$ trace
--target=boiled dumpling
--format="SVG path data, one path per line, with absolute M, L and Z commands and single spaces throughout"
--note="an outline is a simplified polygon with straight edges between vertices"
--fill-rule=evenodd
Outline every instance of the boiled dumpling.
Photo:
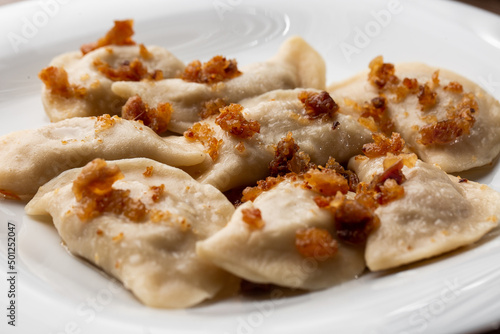
M 92 51 L 84 55 L 80 52 L 72 52 L 61 55 L 52 60 L 49 67 L 43 70 L 40 75 L 45 84 L 42 90 L 42 100 L 46 113 L 53 122 L 73 117 L 96 116 L 106 114 L 119 114 L 126 100 L 112 92 L 111 87 L 114 81 L 127 80 L 138 80 L 145 79 L 151 81 L 179 76 L 184 69 L 185 65 L 168 51 L 158 46 L 150 46 L 146 48 L 142 45 L 123 46 L 109 45 Z
M 73 254 L 83 257 L 121 281 L 140 301 L 149 306 L 165 308 L 183 308 L 192 306 L 213 297 L 224 289 L 224 293 L 238 288 L 238 279 L 197 256 L 195 252 L 195 244 L 219 231 L 227 222 L 234 211 L 232 204 L 218 191 L 211 186 L 199 184 L 181 170 L 148 159 L 138 158 L 134 159 L 107 162 L 97 159 L 82 168 L 69 170 L 44 185 L 26 207 L 26 212 L 31 215 L 51 215 L 55 226 L 66 246 Z
M 253 202 L 248 201 L 238 207 L 227 226 L 209 238 L 197 244 L 197 252 L 200 256 L 229 271 L 249 281 L 260 283 L 270 283 L 282 286 L 312 290 L 325 288 L 354 278 L 363 272 L 365 266 L 362 246 L 349 245 L 340 241 L 335 232 L 332 212 L 319 208 L 314 199 L 319 194 L 302 186 L 302 182 L 287 179 L 273 188 L 260 194 Z M 300 252 L 296 245 L 297 239 L 304 236 L 309 239 L 307 253 Z
M 233 105 L 220 110 L 225 110 L 224 115 L 229 119 L 227 123 L 228 127 L 235 126 L 232 122 L 239 117 L 243 117 L 243 122 L 250 123 L 245 125 L 240 124 L 236 130 L 254 125 L 259 127 L 259 131 L 252 134 L 251 130 L 241 135 L 237 135 L 221 128 L 216 122 L 222 116 L 214 116 L 194 125 L 188 133 L 211 148 L 212 157 L 207 156 L 202 164 L 184 168 L 191 175 L 201 182 L 211 184 L 223 191 L 237 187 L 249 185 L 269 175 L 269 165 L 275 156 L 276 145 L 290 134 L 301 150 L 310 156 L 311 162 L 322 165 L 326 163 L 329 157 L 333 157 L 340 163 L 347 162 L 349 158 L 361 152 L 362 145 L 371 140 L 371 133 L 361 125 L 350 115 L 335 111 L 333 99 L 324 104 L 325 114 L 310 115 L 299 98 L 300 93 L 305 93 L 328 101 L 329 96 L 321 91 L 296 89 L 294 90 L 276 90 L 255 98 L 243 100 L 241 105 Z M 242 116 L 235 116 L 240 112 Z M 224 123 L 224 116 L 221 123 Z M 330 105 L 330 109 L 325 105 Z
M 380 220 L 380 227 L 369 236 L 366 247 L 366 261 L 369 269 L 376 271 L 395 267 L 438 255 L 475 242 L 491 230 L 497 226 L 500 215 L 500 194 L 484 185 L 449 175 L 436 166 L 417 160 L 413 165 L 403 166 L 401 170 L 405 178 L 401 185 L 404 189 L 404 195 L 400 198 L 378 207 L 375 211 Z M 371 183 L 374 177 L 384 172 L 384 164 L 390 164 L 409 155 L 398 156 L 383 156 L 371 158 L 360 156 L 351 159 L 349 166 L 358 174 L 360 181 Z
M 0 192 L 9 193 L 13 198 L 29 199 L 35 194 L 39 187 L 63 171 L 84 165 L 95 158 L 111 159 L 109 160 L 138 157 L 146 157 L 175 166 L 184 166 L 198 164 L 204 160 L 205 154 L 194 145 L 184 142 L 182 138 L 172 137 L 162 138 L 147 127 L 138 122 L 125 120 L 115 116 L 104 115 L 97 117 L 90 117 L 74 118 L 55 123 L 33 130 L 23 130 L 0 137 L 2 148 L 0 152 Z
M 386 118 L 384 126 L 389 127 L 393 122 L 393 130 L 399 132 L 412 150 L 424 161 L 438 165 L 446 172 L 457 172 L 490 163 L 500 153 L 500 103 L 476 84 L 453 72 L 435 68 L 419 63 L 405 63 L 395 65 L 395 72 L 391 64 L 385 64 L 380 56 L 370 63 L 371 69 L 343 82 L 331 86 L 327 89 L 339 104 L 358 105 L 361 113 L 363 104 L 372 101 L 381 104 L 380 96 L 384 96 Z M 369 111 L 364 116 L 370 116 Z
M 285 42 L 275 56 L 266 62 L 256 63 L 246 66 L 241 69 L 242 74 L 231 79 L 212 84 L 193 82 L 177 79 L 169 79 L 157 81 L 133 82 L 118 82 L 113 84 L 112 89 L 114 93 L 124 98 L 129 98 L 137 95 L 141 97 L 144 102 L 152 106 L 167 102 L 171 104 L 173 108 L 172 118 L 169 124 L 169 130 L 178 133 L 182 133 L 200 119 L 199 114 L 204 103 L 219 98 L 224 99 L 226 103 L 235 103 L 243 99 L 259 95 L 275 89 L 292 89 L 297 87 L 325 89 L 325 65 L 321 56 L 302 39 L 298 37 L 293 37 Z

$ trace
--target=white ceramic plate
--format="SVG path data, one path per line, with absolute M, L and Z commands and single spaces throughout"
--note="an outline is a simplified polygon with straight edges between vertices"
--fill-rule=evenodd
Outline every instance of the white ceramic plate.
M 43 0 L 0 7 L 0 135 L 17 130 L 36 127 L 48 123 L 40 101 L 40 84 L 36 74 L 57 54 L 78 49 L 81 44 L 95 40 L 110 28 L 113 19 L 135 18 L 136 41 L 166 47 L 183 60 L 206 59 L 216 54 L 237 58 L 240 64 L 264 60 L 272 55 L 286 37 L 296 34 L 303 36 L 323 55 L 328 65 L 328 83 L 346 78 L 365 68 L 371 59 L 382 53 L 389 62 L 419 61 L 453 70 L 477 82 L 500 99 L 500 17 L 479 10 L 447 1 L 269 1 L 218 0 L 208 1 L 91 1 Z M 494 232 L 479 244 L 430 261 L 388 273 L 366 274 L 356 280 L 327 290 L 283 298 L 278 292 L 273 299 L 256 300 L 240 297 L 178 311 L 161 310 L 144 307 L 122 288 L 97 270 L 66 252 L 50 222 L 35 221 L 24 215 L 22 204 L 0 201 L 0 271 L 5 273 L 0 280 L 0 333 L 330 333 L 461 333 L 497 328 L 500 322 L 500 234 Z M 17 230 L 17 327 L 7 326 L 6 307 L 7 221 L 15 222 Z M 500 173 L 496 164 L 461 175 L 500 189 Z

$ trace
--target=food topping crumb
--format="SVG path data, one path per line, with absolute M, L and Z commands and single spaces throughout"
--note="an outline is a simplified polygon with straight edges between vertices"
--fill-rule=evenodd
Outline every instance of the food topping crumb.
M 161 134 L 167 131 L 168 126 L 173 111 L 170 103 L 159 103 L 156 108 L 150 108 L 147 104 L 142 101 L 141 97 L 136 95 L 137 96 L 130 97 L 122 108 L 122 117 L 129 120 L 142 121 L 144 125 L 146 125 L 158 134 Z
M 122 21 L 114 21 L 114 26 L 107 32 L 105 36 L 101 38 L 96 42 L 85 44 L 81 46 L 81 51 L 84 55 L 98 48 L 109 45 L 135 45 L 136 43 L 130 38 L 134 35 L 133 24 L 133 20 L 124 20 Z
M 242 219 L 247 225 L 251 230 L 256 230 L 261 229 L 263 228 L 265 224 L 262 218 L 261 211 L 257 208 L 244 208 L 246 209 L 242 209 Z
M 147 170 L 143 173 L 144 177 L 151 177 L 153 174 L 154 167 L 152 166 L 147 166 L 146 169 Z
M 111 188 L 113 184 L 124 177 L 120 170 L 117 166 L 108 166 L 104 160 L 100 159 L 95 159 L 84 167 L 73 183 L 72 189 L 77 201 L 76 210 L 77 215 L 82 221 L 86 221 L 107 212 L 118 214 L 123 214 L 132 221 L 138 222 L 146 215 L 146 206 L 140 201 L 130 197 L 130 190 L 124 190 Z
M 296 248 L 301 255 L 307 258 L 312 258 L 321 261 L 331 258 L 337 254 L 338 250 L 338 243 L 326 229 L 313 227 L 297 230 L 295 236 L 295 244 Z
M 70 84 L 68 79 L 68 75 L 65 69 L 61 67 L 50 66 L 41 70 L 38 76 L 42 81 L 51 94 L 66 98 L 81 98 L 86 95 L 87 91 L 84 87 L 80 87 L 76 85 Z
M 304 152 L 299 151 L 299 147 L 294 140 L 291 132 L 288 132 L 286 137 L 282 138 L 278 143 L 275 149 L 275 156 L 270 163 L 269 168 L 271 176 L 284 175 L 288 173 L 288 172 L 301 173 L 306 171 L 314 165 L 310 163 L 310 157 Z
M 362 151 L 368 158 L 373 158 L 381 156 L 385 156 L 388 152 L 396 155 L 402 152 L 405 147 L 405 143 L 400 134 L 395 132 L 393 132 L 390 139 L 381 133 L 376 133 L 371 136 L 374 142 L 363 145 Z
M 212 84 L 228 80 L 239 76 L 243 73 L 238 70 L 236 60 L 228 60 L 224 57 L 219 55 L 214 57 L 205 63 L 201 64 L 200 60 L 196 60 L 187 65 L 184 72 L 180 78 L 186 81 L 207 84 Z
M 163 72 L 160 70 L 154 70 L 151 74 L 139 59 L 135 59 L 131 62 L 129 61 L 125 61 L 116 68 L 111 67 L 109 64 L 99 59 L 95 59 L 93 63 L 97 70 L 104 75 L 109 79 L 113 81 L 133 81 L 150 80 L 157 81 L 163 79 Z
M 223 141 L 222 139 L 217 139 L 215 136 L 215 131 L 208 124 L 196 123 L 190 128 L 184 132 L 184 137 L 191 140 L 196 140 L 202 143 L 206 150 L 206 153 L 211 157 L 213 161 L 217 160 L 219 152 L 219 147 L 222 145 Z
M 260 132 L 260 126 L 259 122 L 251 120 L 246 120 L 242 113 L 243 107 L 238 104 L 231 104 L 228 106 L 220 109 L 220 115 L 216 118 L 215 123 L 221 127 L 224 130 L 232 135 L 244 139 L 252 138 L 254 134 Z
M 305 108 L 306 114 L 309 119 L 328 118 L 332 118 L 339 108 L 337 104 L 331 97 L 328 92 L 324 91 L 317 93 L 315 92 L 301 91 L 298 96 L 299 100 L 303 103 Z
M 220 109 L 225 107 L 229 105 L 228 104 L 223 98 L 217 98 L 204 102 L 200 111 L 199 115 L 201 119 L 206 119 L 214 115 L 219 115 L 220 113 Z

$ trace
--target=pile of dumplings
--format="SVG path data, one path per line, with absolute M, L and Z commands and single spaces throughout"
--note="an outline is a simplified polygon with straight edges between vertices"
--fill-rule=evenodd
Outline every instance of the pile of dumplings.
M 52 123 L 38 129 L 16 132 L 0 137 L 0 194 L 7 199 L 29 201 L 25 208 L 28 215 L 51 215 L 56 229 L 69 250 L 120 280 L 144 305 L 162 308 L 187 308 L 217 297 L 238 293 L 242 281 L 305 290 L 324 289 L 355 278 L 366 270 L 377 271 L 393 268 L 438 255 L 475 242 L 497 227 L 500 214 L 500 194 L 488 187 L 451 174 L 492 163 L 500 151 L 500 103 L 474 83 L 454 73 L 419 63 L 389 64 L 379 56 L 370 63 L 367 70 L 347 80 L 327 87 L 325 64 L 321 56 L 299 36 L 286 40 L 271 59 L 239 68 L 236 62 L 217 55 L 206 63 L 195 61 L 187 65 L 163 48 L 134 43 L 132 21 L 116 21 L 114 27 L 97 42 L 84 45 L 80 51 L 59 55 L 41 73 L 43 106 Z

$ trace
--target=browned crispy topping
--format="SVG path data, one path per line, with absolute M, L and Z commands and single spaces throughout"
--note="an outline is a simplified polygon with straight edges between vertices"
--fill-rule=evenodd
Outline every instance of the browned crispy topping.
M 379 218 L 378 218 L 373 209 L 359 201 L 347 199 L 344 195 L 333 211 L 334 215 L 334 222 L 338 238 L 346 243 L 355 244 L 361 244 L 365 243 L 370 233 L 376 229 L 380 224 Z
M 130 97 L 122 108 L 122 117 L 129 120 L 142 121 L 144 125 L 146 125 L 158 134 L 161 134 L 167 131 L 168 125 L 173 111 L 170 103 L 159 103 L 156 108 L 150 108 L 147 104 L 142 101 L 141 97 L 136 95 L 137 96 Z
M 307 117 L 310 119 L 327 118 L 332 118 L 336 112 L 339 108 L 337 104 L 331 97 L 327 91 L 323 91 L 319 93 L 313 92 L 304 91 L 300 92 L 298 97 L 300 101 L 304 104 Z
M 347 181 L 349 186 L 349 190 L 354 192 L 359 182 L 358 176 L 353 172 L 354 171 L 344 169 L 344 167 L 337 162 L 336 162 L 334 158 L 330 157 L 325 166 L 325 168 L 333 170 L 344 177 Z
M 13 200 L 21 200 L 21 199 L 18 195 L 11 191 L 3 189 L 0 189 L 0 198 L 3 198 Z
M 380 90 L 390 85 L 395 85 L 399 83 L 399 79 L 395 75 L 395 69 L 393 64 L 389 63 L 383 63 L 383 56 L 378 56 L 371 61 L 369 65 L 370 71 L 368 78 L 369 82 Z
M 429 85 L 427 83 L 424 85 L 419 87 L 419 91 L 417 95 L 422 112 L 431 108 L 436 104 L 437 100 L 437 93 L 431 89 Z
M 385 97 L 380 96 L 372 99 L 369 104 L 367 101 L 362 107 L 360 118 L 362 124 L 363 124 L 363 120 L 371 118 L 382 132 L 386 133 L 390 133 L 394 126 L 392 122 L 388 116 L 386 112 L 387 108 L 387 102 Z
M 282 138 L 278 143 L 275 149 L 275 156 L 270 163 L 269 168 L 271 176 L 284 175 L 290 172 L 299 173 L 307 171 L 308 169 L 314 165 L 310 163 L 310 157 L 305 153 L 299 151 L 299 146 L 295 143 L 291 132 L 288 132 L 286 137 Z
M 112 118 L 109 114 L 105 114 L 101 116 L 97 116 L 96 121 L 94 127 L 95 127 L 95 131 L 98 132 L 106 130 L 114 126 L 117 119 L 119 119 L 118 116 L 113 116 Z
M 38 75 L 47 88 L 52 94 L 57 95 L 61 97 L 68 98 L 76 97 L 77 98 L 83 98 L 86 94 L 86 89 L 69 83 L 68 75 L 65 69 L 61 67 L 62 68 L 50 66 L 41 70 Z
M 222 145 L 223 141 L 222 139 L 216 139 L 214 130 L 208 124 L 196 123 L 190 128 L 184 132 L 184 137 L 191 140 L 196 140 L 202 143 L 206 150 L 205 152 L 209 154 L 214 162 L 218 157 L 219 151 L 219 147 Z
M 336 172 L 335 170 L 326 168 L 322 168 L 314 169 L 312 168 L 304 174 L 304 178 L 306 187 L 321 194 L 325 196 L 332 196 L 339 192 L 345 194 L 349 191 L 349 186 L 348 182 L 345 177 Z
M 107 63 L 99 59 L 95 59 L 92 65 L 96 66 L 97 70 L 104 75 L 109 79 L 113 81 L 130 81 L 153 80 L 155 81 L 163 79 L 163 72 L 160 70 L 156 70 L 150 74 L 147 69 L 142 62 L 135 58 L 132 62 L 127 61 L 123 62 L 118 68 L 113 68 Z
M 423 127 L 419 130 L 420 138 L 418 142 L 424 145 L 441 144 L 448 144 L 456 141 L 460 136 L 469 134 L 471 129 L 475 122 L 474 113 L 478 111 L 478 105 L 473 94 L 465 94 L 462 99 L 462 100 L 456 107 L 452 108 L 448 111 L 448 119 L 443 120 Z
M 246 148 L 243 142 L 239 142 L 235 147 L 236 150 L 241 153 L 245 152 Z
M 150 190 L 152 194 L 151 199 L 152 197 L 153 202 L 158 202 L 161 198 L 163 194 L 165 189 L 165 185 L 163 184 L 159 185 L 161 186 L 152 186 L 151 185 Z
M 455 93 L 463 93 L 463 86 L 459 83 L 455 81 L 452 81 L 446 86 L 442 89 Z
M 199 115 L 201 119 L 205 119 L 211 116 L 215 115 L 219 115 L 220 111 L 220 109 L 225 107 L 229 105 L 227 103 L 224 99 L 220 98 L 217 98 L 204 102 L 200 112 Z
M 242 193 L 243 195 L 241 201 L 244 202 L 248 201 L 252 201 L 259 196 L 262 192 L 267 191 L 271 189 L 286 179 L 281 176 L 277 177 L 268 177 L 264 180 L 260 180 L 257 182 L 257 186 L 253 187 L 248 187 L 244 189 Z
M 323 261 L 333 257 L 338 251 L 338 246 L 337 242 L 326 229 L 311 227 L 304 229 L 300 229 L 296 231 L 295 240 L 295 245 L 299 253 L 306 258 L 312 258 L 321 261 Z
M 384 135 L 380 133 L 376 133 L 372 135 L 373 143 L 369 143 L 364 145 L 362 150 L 365 155 L 370 158 L 374 158 L 380 156 L 384 156 L 388 153 L 392 153 L 396 155 L 402 152 L 405 146 L 405 143 L 400 134 L 393 132 L 390 139 Z
M 187 65 L 184 72 L 180 78 L 186 81 L 207 84 L 212 84 L 228 80 L 239 76 L 243 73 L 238 70 L 236 60 L 228 60 L 224 57 L 219 55 L 214 57 L 202 65 L 200 61 L 196 60 Z
M 242 220 L 246 223 L 248 227 L 252 230 L 262 229 L 263 228 L 265 224 L 263 220 L 262 219 L 261 211 L 257 208 L 244 208 L 246 209 L 242 209 Z
M 139 44 L 140 54 L 140 55 L 143 59 L 148 60 L 152 58 L 153 56 L 153 54 L 146 48 L 144 44 Z
M 73 183 L 73 192 L 77 201 L 75 208 L 77 215 L 83 222 L 96 217 L 105 212 L 109 212 L 117 214 L 123 214 L 132 221 L 140 221 L 147 212 L 145 205 L 140 200 L 136 200 L 130 197 L 130 190 L 113 189 L 112 186 L 115 181 L 123 178 L 123 175 L 117 166 L 108 166 L 104 160 L 100 159 L 95 159 L 84 167 L 76 179 Z
M 152 166 L 147 166 L 146 169 L 147 170 L 143 173 L 144 177 L 151 177 L 153 175 L 153 171 L 154 167 Z
M 218 125 L 224 130 L 232 135 L 243 139 L 247 139 L 252 137 L 256 133 L 260 133 L 260 126 L 259 122 L 251 120 L 249 121 L 245 119 L 242 113 L 243 107 L 238 104 L 231 104 L 228 106 L 220 109 L 220 115 L 216 118 L 215 123 Z
M 81 46 L 81 52 L 85 54 L 98 48 L 109 45 L 135 45 L 136 43 L 130 38 L 134 35 L 133 24 L 133 20 L 125 20 L 123 21 L 114 21 L 114 27 L 109 30 L 104 37 L 101 38 L 96 42 L 85 44 Z

